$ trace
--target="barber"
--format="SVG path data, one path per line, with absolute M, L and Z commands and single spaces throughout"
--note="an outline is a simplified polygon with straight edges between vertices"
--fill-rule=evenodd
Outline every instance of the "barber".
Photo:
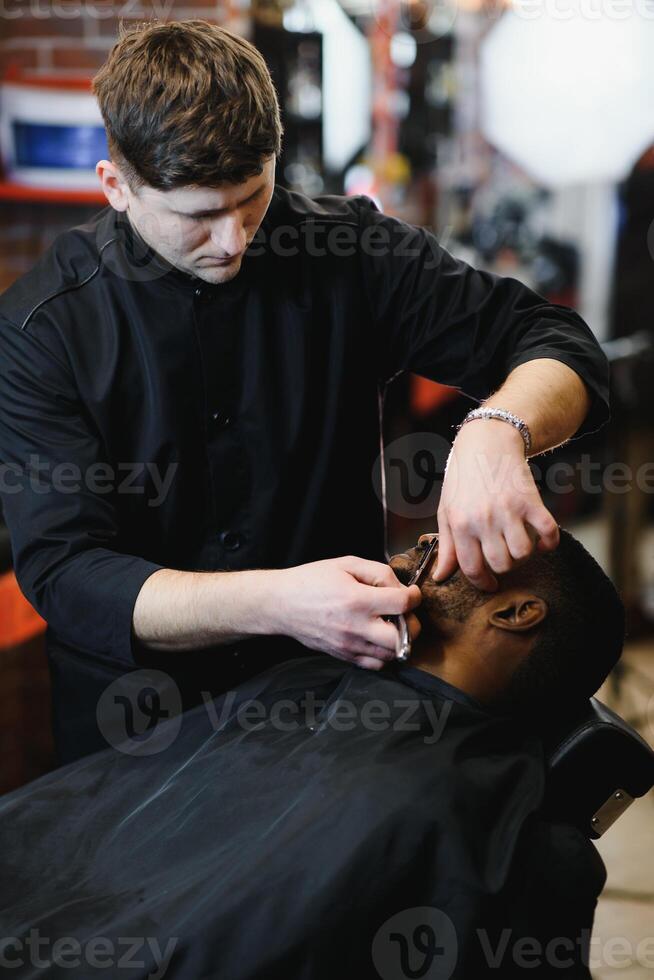
M 55 732 L 62 762 L 102 746 L 95 719 L 96 702 L 113 678 L 140 665 L 163 668 L 177 680 L 187 705 L 197 702 L 203 689 L 216 694 L 281 657 L 315 649 L 373 670 L 394 656 L 396 630 L 381 617 L 406 612 L 415 635 L 419 589 L 402 586 L 384 560 L 382 510 L 371 479 L 379 447 L 378 390 L 406 370 L 458 388 L 501 414 L 464 424 L 453 445 L 438 512 L 441 541 L 436 577 L 445 578 L 459 566 L 473 584 L 486 589 L 536 546 L 550 550 L 558 544 L 557 524 L 543 505 L 525 460 L 607 420 L 607 364 L 587 325 L 571 310 L 551 305 L 517 281 L 479 272 L 449 255 L 432 235 L 381 214 L 368 198 L 326 197 L 317 202 L 274 186 L 282 134 L 277 98 L 263 58 L 248 42 L 212 25 L 191 21 L 144 26 L 121 37 L 93 83 L 104 118 L 111 158 L 96 166 L 109 205 L 87 224 L 62 234 L 33 270 L 13 285 L 0 300 L 0 457 L 4 463 L 2 494 L 20 588 L 48 623 L 47 645 L 54 683 Z

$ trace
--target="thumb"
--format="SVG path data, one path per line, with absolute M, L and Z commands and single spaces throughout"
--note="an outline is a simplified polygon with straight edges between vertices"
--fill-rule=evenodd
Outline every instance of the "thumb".
M 439 534 L 438 553 L 436 567 L 432 574 L 432 578 L 437 581 L 441 581 L 454 574 L 458 566 L 458 561 L 452 535 L 447 520 L 439 520 Z

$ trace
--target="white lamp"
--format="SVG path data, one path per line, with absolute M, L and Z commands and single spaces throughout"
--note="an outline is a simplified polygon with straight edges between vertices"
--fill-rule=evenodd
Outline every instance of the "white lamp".
M 506 12 L 481 45 L 482 130 L 489 141 L 538 181 L 550 187 L 593 182 L 618 181 L 626 177 L 635 162 L 654 139 L 654 11 L 640 4 L 589 0 L 516 0 L 515 8 Z

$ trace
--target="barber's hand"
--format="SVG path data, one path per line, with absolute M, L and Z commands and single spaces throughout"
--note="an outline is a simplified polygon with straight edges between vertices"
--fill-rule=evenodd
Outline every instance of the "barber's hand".
M 310 649 L 323 652 L 370 670 L 378 670 L 395 658 L 398 632 L 395 625 L 383 621 L 382 616 L 405 614 L 411 638 L 415 639 L 420 631 L 419 621 L 411 611 L 422 601 L 419 586 L 405 587 L 387 564 L 350 556 L 306 564 L 279 571 L 280 599 L 283 619 L 278 632 L 291 636 Z
M 505 573 L 528 558 L 536 547 L 541 550 L 554 550 L 560 541 L 558 525 L 543 503 L 524 453 L 524 445 L 521 435 L 505 422 L 490 419 L 473 421 L 462 427 L 455 441 L 448 462 L 438 512 L 439 548 L 433 579 L 442 581 L 454 573 L 458 567 L 474 586 L 484 591 L 495 591 L 498 585 L 495 575 Z

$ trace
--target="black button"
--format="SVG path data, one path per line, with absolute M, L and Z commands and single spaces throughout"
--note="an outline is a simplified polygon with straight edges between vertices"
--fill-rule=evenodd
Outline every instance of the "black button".
M 234 551 L 239 549 L 243 543 L 243 539 L 241 535 L 233 531 L 225 531 L 220 534 L 219 539 L 222 546 L 228 551 Z
M 211 418 L 212 422 L 216 425 L 224 428 L 228 427 L 231 423 L 232 419 L 228 415 L 223 412 L 219 411 L 213 411 Z
M 202 288 L 199 287 L 195 289 L 195 296 L 199 298 L 200 297 L 203 295 L 203 291 Z

